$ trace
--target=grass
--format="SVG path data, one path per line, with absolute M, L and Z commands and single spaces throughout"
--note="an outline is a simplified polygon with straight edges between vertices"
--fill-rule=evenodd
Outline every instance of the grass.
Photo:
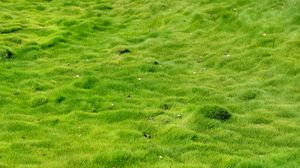
M 0 167 L 177 167 L 205 167 L 271 168 L 276 167 L 291 168 L 300 166 L 300 91 L 299 87 L 300 81 L 300 4 L 298 0 L 264 0 L 260 1 L 240 0 L 185 0 L 144 1 L 130 0 L 72 0 L 68 1 L 50 0 L 0 0 L 0 156 Z M 205 116 L 200 110 L 207 108 L 229 112 L 230 119 L 224 121 Z
M 198 113 L 200 113 L 195 116 L 196 121 L 197 123 L 197 119 L 198 121 L 200 116 L 200 118 L 204 117 L 202 116 L 203 115 L 208 118 L 211 119 L 216 119 L 221 121 L 225 121 L 230 119 L 231 115 L 229 111 L 226 108 L 214 105 L 209 105 L 211 106 L 205 106 L 200 109 Z M 202 112 L 202 115 L 201 114 Z

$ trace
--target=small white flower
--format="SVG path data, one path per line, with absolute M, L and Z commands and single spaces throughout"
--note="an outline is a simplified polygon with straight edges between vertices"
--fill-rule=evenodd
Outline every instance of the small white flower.
M 139 81 L 141 81 L 141 78 L 138 78 Z
M 77 73 L 76 78 L 79 78 L 81 76 L 78 74 Z
M 265 36 L 268 34 L 264 33 L 261 35 Z
M 195 74 L 198 72 L 193 72 Z
M 163 159 L 163 156 L 159 156 L 159 159 Z
M 111 104 L 111 106 L 114 106 L 114 104 Z

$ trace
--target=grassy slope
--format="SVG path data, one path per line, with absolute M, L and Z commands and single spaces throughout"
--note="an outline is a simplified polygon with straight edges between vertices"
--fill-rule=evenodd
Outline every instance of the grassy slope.
M 283 167 L 290 168 L 300 166 L 300 129 L 300 63 L 300 5 L 298 0 L 166 0 L 162 1 L 148 0 L 75 0 L 71 1 L 49 0 L 0 0 L 0 50 L 10 49 L 14 54 L 12 60 L 2 59 L 0 65 L 0 167 L 160 167 Z M 215 104 L 228 108 L 232 115 L 231 119 L 224 122 L 206 118 L 199 113 L 198 109 L 207 104 Z M 118 51 L 127 47 L 131 52 L 120 56 Z M 151 134 L 151 139 L 144 138 L 143 133 Z

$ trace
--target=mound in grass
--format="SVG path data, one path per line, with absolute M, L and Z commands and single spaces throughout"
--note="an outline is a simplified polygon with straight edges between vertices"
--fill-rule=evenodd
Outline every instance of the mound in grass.
M 36 107 L 46 104 L 48 101 L 49 100 L 45 97 L 41 97 L 39 98 L 34 98 L 31 103 L 31 107 Z
M 0 60 L 8 59 L 12 59 L 13 57 L 13 53 L 11 49 L 5 46 L 0 46 Z
M 230 119 L 231 115 L 229 111 L 225 108 L 221 106 L 215 105 L 207 105 L 199 109 L 199 113 L 204 115 L 206 117 L 210 119 L 215 119 L 223 121 L 225 121 L 229 119 Z
M 241 99 L 245 101 L 256 99 L 261 93 L 261 91 L 257 89 L 250 89 L 245 91 L 244 91 L 241 96 Z

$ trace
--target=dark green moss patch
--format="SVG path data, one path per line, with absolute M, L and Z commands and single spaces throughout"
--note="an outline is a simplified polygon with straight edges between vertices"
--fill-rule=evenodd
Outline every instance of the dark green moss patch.
M 208 105 L 203 107 L 198 111 L 206 117 L 210 119 L 215 119 L 223 121 L 225 121 L 229 119 L 230 119 L 231 115 L 229 111 L 225 108 L 217 105 Z

